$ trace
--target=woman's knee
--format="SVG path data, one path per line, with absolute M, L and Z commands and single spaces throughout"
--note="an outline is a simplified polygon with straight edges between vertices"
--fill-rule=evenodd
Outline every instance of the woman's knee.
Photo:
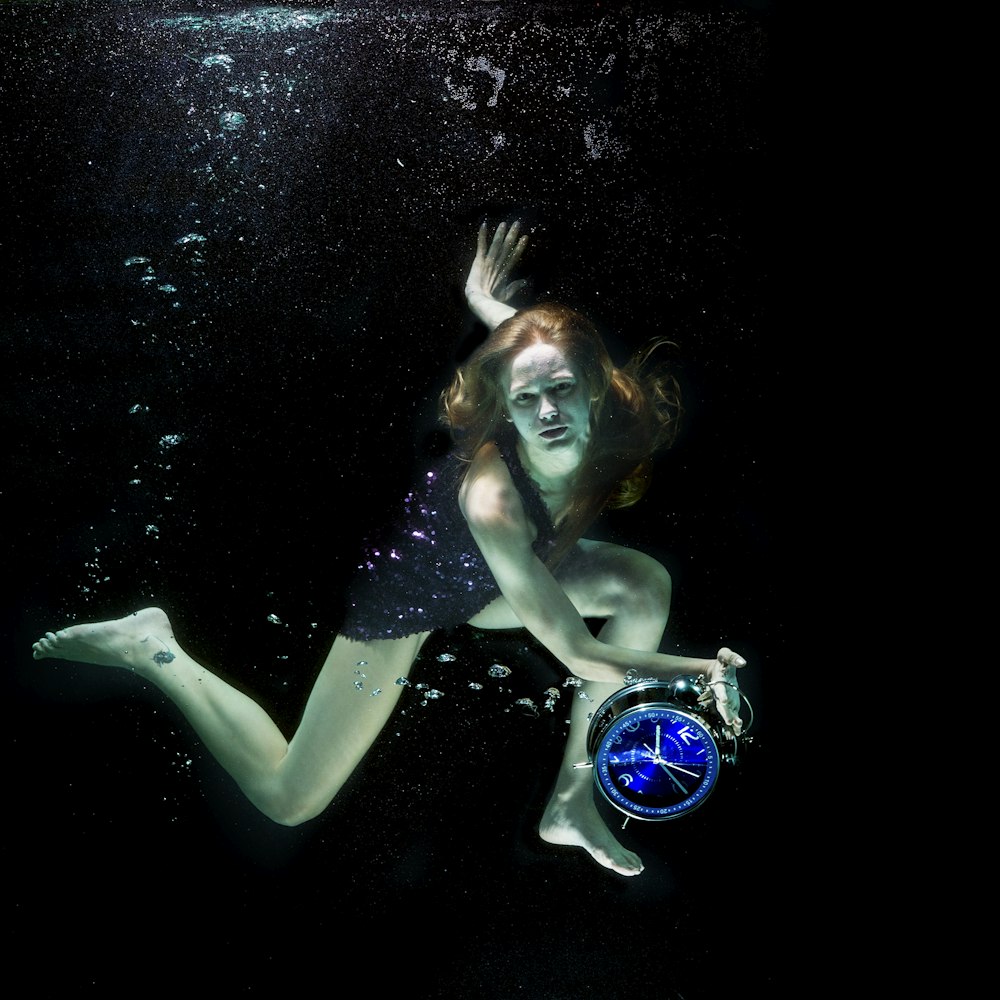
M 319 780 L 314 776 L 303 780 L 304 775 L 295 773 L 286 767 L 280 766 L 267 776 L 260 776 L 250 785 L 241 786 L 249 799 L 267 818 L 280 825 L 290 827 L 299 826 L 319 816 L 332 802 L 343 783 L 329 780 Z
M 270 819 L 281 826 L 292 827 L 300 826 L 322 814 L 332 801 L 334 796 L 304 796 L 272 792 L 269 796 L 260 796 L 254 804 Z
M 581 550 L 580 558 L 574 567 L 573 589 L 590 597 L 587 603 L 602 609 L 596 616 L 612 616 L 625 612 L 667 617 L 672 594 L 672 580 L 669 572 L 659 561 L 644 553 L 609 543 L 588 542 Z
M 298 827 L 313 819 L 317 818 L 325 808 L 323 809 L 307 809 L 283 811 L 277 812 L 272 814 L 268 814 L 268 818 L 280 825 L 287 827 Z
M 628 554 L 621 558 L 613 578 L 618 606 L 628 606 L 633 611 L 649 614 L 668 614 L 672 595 L 672 579 L 668 570 L 659 561 L 644 553 L 632 550 L 624 550 Z

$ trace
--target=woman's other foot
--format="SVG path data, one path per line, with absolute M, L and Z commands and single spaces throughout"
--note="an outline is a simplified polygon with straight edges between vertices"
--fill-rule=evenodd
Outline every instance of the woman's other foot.
M 165 613 L 160 608 L 146 608 L 120 619 L 88 624 L 73 625 L 55 632 L 49 632 L 32 645 L 34 659 L 54 658 L 104 666 L 110 666 L 142 671 L 162 666 L 174 659 L 177 651 L 170 623 Z

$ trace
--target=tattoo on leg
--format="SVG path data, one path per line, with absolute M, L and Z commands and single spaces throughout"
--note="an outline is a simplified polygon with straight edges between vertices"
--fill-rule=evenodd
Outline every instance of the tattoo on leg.
M 145 645 L 151 638 L 165 647 L 152 655 L 152 661 L 161 666 L 172 661 L 176 658 L 167 645 L 160 639 L 156 636 L 150 635 L 140 641 Z

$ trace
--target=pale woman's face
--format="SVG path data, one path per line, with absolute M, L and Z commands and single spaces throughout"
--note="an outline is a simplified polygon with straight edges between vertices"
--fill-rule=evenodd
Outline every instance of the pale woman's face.
M 582 451 L 590 436 L 590 400 L 585 380 L 559 347 L 549 344 L 539 343 L 526 348 L 514 357 L 505 376 L 506 402 L 507 410 L 522 441 L 532 452 L 555 453 L 574 447 Z

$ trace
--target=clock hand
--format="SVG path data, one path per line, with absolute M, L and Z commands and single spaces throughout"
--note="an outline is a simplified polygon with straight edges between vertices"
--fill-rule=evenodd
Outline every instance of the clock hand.
M 667 767 L 673 768 L 692 777 L 699 777 L 698 773 L 683 768 L 676 764 L 661 759 L 659 762 Z
M 678 765 L 665 760 L 661 757 L 658 750 L 654 750 L 644 743 L 642 745 L 653 757 L 653 763 L 665 767 L 670 767 L 692 777 L 701 777 L 698 773 L 686 769 Z M 659 735 L 659 726 L 656 734 Z
M 660 747 L 661 727 L 659 723 L 657 723 L 656 728 L 656 745 L 655 754 L 658 758 L 660 755 Z
M 660 765 L 668 776 L 674 783 L 685 795 L 689 795 L 688 789 L 669 771 L 665 765 L 665 762 L 660 762 Z

